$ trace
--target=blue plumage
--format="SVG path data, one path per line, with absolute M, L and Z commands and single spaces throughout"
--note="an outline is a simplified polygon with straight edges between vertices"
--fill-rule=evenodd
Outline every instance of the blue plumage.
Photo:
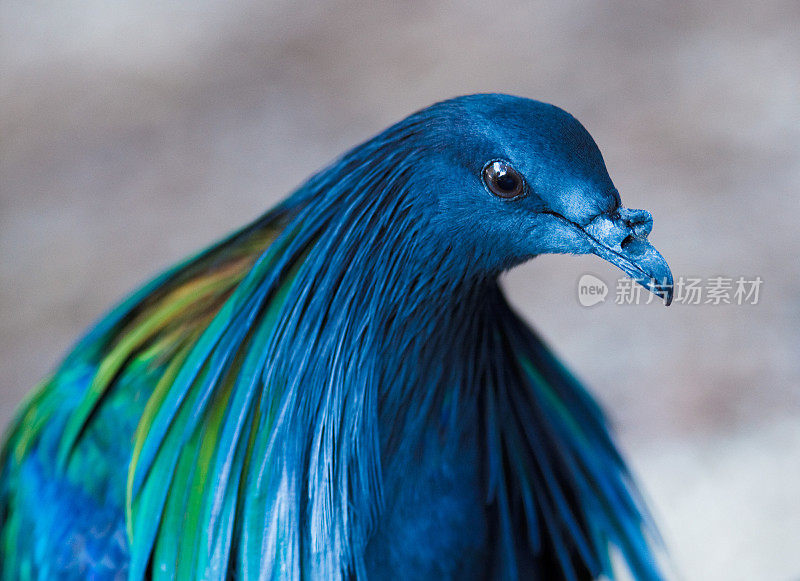
M 23 409 L 5 447 L 0 476 L 0 579 L 101 578 L 157 579 L 400 578 L 588 579 L 613 574 L 608 548 L 615 545 L 638 579 L 660 579 L 648 539 L 653 531 L 597 405 L 508 305 L 496 281 L 500 272 L 542 253 L 596 253 L 669 300 L 672 280 L 665 262 L 646 240 L 652 223 L 648 213 L 623 209 L 596 145 L 578 121 L 554 106 L 505 95 L 474 95 L 440 103 L 414 114 L 343 156 L 250 226 L 164 274 L 117 308 L 80 342 L 58 370 Z M 107 560 L 82 551 L 63 547 L 88 537 Z M 42 506 L 32 506 L 25 491 L 47 489 Z M 32 530 L 43 538 L 34 542 L 22 532 Z

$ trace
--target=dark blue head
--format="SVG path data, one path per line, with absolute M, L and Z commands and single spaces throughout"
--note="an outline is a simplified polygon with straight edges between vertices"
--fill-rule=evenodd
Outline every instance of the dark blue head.
M 464 96 L 434 105 L 409 117 L 377 138 L 384 146 L 403 147 L 415 153 L 413 167 L 407 168 L 408 182 L 406 191 L 431 203 L 433 243 L 442 245 L 486 272 L 498 272 L 542 253 L 594 253 L 611 262 L 652 291 L 671 299 L 672 276 L 667 264 L 647 240 L 653 222 L 647 211 L 625 209 L 609 176 L 600 151 L 589 133 L 573 116 L 555 106 L 523 98 L 494 94 Z

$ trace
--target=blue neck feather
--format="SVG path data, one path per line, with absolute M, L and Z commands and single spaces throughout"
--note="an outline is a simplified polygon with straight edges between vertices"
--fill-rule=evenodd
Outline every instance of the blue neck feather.
M 312 178 L 290 198 L 249 227 L 148 286 L 90 333 L 64 366 L 103 354 L 132 312 L 187 274 L 242 246 L 253 232 L 270 229 L 279 231 L 193 346 L 150 423 L 131 479 L 131 579 L 143 578 L 161 545 L 170 546 L 169 531 L 159 530 L 160 516 L 186 499 L 192 481 L 174 480 L 179 459 L 200 453 L 212 414 L 222 410 L 222 425 L 207 475 L 199 527 L 209 533 L 197 556 L 203 578 L 222 578 L 233 568 L 243 580 L 275 577 L 337 579 L 364 574 L 364 550 L 383 507 L 383 469 L 394 453 L 411 448 L 430 429 L 453 435 L 466 410 L 479 410 L 478 432 L 487 484 L 485 492 L 497 557 L 495 578 L 517 578 L 524 554 L 553 555 L 553 566 L 566 580 L 611 573 L 608 544 L 617 546 L 638 579 L 659 579 L 647 542 L 648 520 L 598 407 L 507 304 L 496 282 L 499 272 L 526 257 L 501 261 L 473 237 L 454 235 L 439 210 L 438 184 L 423 162 L 443 153 L 447 125 L 462 113 L 457 103 L 414 115 L 352 151 Z M 64 439 L 60 458 L 67 459 L 82 426 L 78 420 L 71 436 Z M 100 399 L 83 404 L 86 419 Z
M 296 522 L 305 513 L 305 526 L 279 546 L 292 548 L 276 558 L 286 567 L 331 577 L 342 571 L 363 572 L 360 557 L 382 506 L 381 454 L 391 457 L 398 448 L 413 446 L 426 430 L 441 426 L 446 434 L 477 401 L 482 412 L 483 455 L 489 480 L 486 496 L 494 508 L 499 578 L 516 578 L 520 531 L 528 531 L 528 550 L 552 552 L 566 579 L 612 573 L 607 544 L 617 545 L 639 579 L 658 579 L 645 537 L 648 522 L 625 467 L 609 437 L 604 417 L 592 400 L 508 306 L 496 282 L 498 272 L 487 269 L 479 249 L 441 243 L 443 224 L 437 223 L 436 202 L 419 170 L 430 142 L 416 143 L 416 130 L 424 121 L 413 117 L 357 149 L 313 179 L 288 202 L 299 206 L 285 230 L 302 256 L 279 330 L 270 344 L 265 385 L 281 385 L 282 397 L 263 395 L 261 400 L 280 401 L 276 423 L 256 428 L 257 439 L 273 434 L 270 445 L 253 453 L 267 467 L 280 463 L 284 471 L 302 471 L 293 478 L 258 480 L 249 493 L 255 498 L 309 498 L 308 506 L 251 506 L 247 513 L 261 518 L 277 509 L 285 521 Z M 328 539 L 336 539 L 336 552 L 327 551 Z M 295 482 L 307 482 L 303 490 L 294 490 Z

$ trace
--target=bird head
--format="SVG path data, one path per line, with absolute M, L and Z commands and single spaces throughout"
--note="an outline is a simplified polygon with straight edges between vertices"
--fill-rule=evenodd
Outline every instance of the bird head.
M 555 106 L 523 98 L 494 94 L 465 96 L 441 103 L 417 114 L 417 126 L 423 125 L 428 159 L 423 171 L 417 173 L 417 182 L 437 204 L 435 226 L 451 247 L 473 256 L 480 268 L 496 271 L 505 269 L 541 254 L 594 254 L 618 267 L 633 279 L 669 303 L 673 292 L 672 277 L 668 264 L 648 240 L 653 221 L 648 211 L 623 208 L 620 196 L 609 176 L 601 153 L 586 129 L 571 115 Z

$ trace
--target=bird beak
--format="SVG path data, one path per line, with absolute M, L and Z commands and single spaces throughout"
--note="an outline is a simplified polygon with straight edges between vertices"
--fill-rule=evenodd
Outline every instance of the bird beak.
M 582 229 L 589 239 L 594 254 L 618 267 L 634 280 L 664 300 L 667 306 L 671 303 L 673 296 L 673 278 L 668 264 L 658 251 L 646 240 L 653 226 L 653 220 L 649 212 L 642 210 L 619 209 L 611 213 L 600 214 Z

